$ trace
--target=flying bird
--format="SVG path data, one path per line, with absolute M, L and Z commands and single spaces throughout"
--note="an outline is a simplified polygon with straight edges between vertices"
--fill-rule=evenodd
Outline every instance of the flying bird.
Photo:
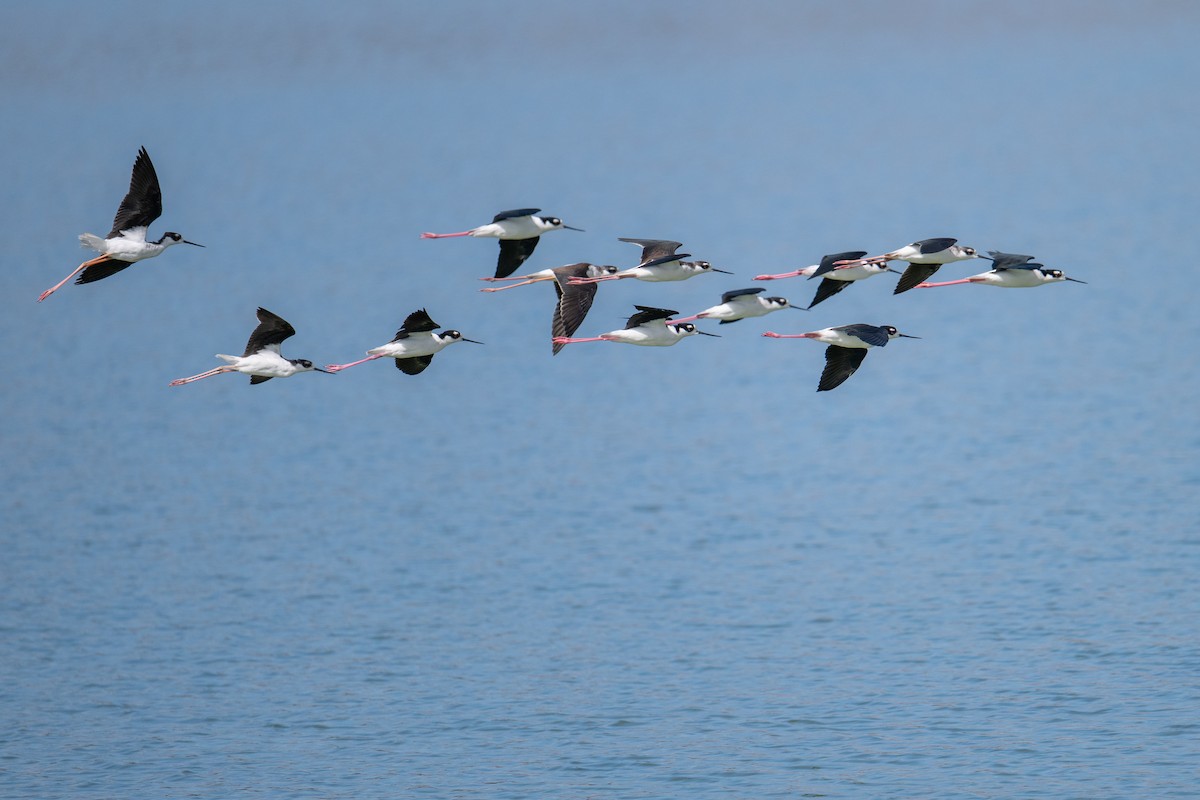
M 668 322 L 669 318 L 679 312 L 671 310 L 635 305 L 638 312 L 629 317 L 624 329 L 609 332 L 596 337 L 577 338 L 557 337 L 553 340 L 555 344 L 567 344 L 585 342 L 608 341 L 643 346 L 672 346 L 683 338 L 698 334 L 709 336 L 717 336 L 698 330 L 692 323 L 678 323 Z
M 179 386 L 226 372 L 240 372 L 251 376 L 250 384 L 257 385 L 273 378 L 289 377 L 298 373 L 312 371 L 327 372 L 306 359 L 286 359 L 280 355 L 280 346 L 282 342 L 296 333 L 292 325 L 282 318 L 259 306 L 256 313 L 259 323 L 250 336 L 244 354 L 240 357 L 217 353 L 216 357 L 227 362 L 228 366 L 221 366 L 193 376 L 171 381 L 168 386 Z
M 635 244 L 643 248 L 641 259 L 638 265 L 608 276 L 572 279 L 575 284 L 632 278 L 649 282 L 681 281 L 705 273 L 733 274 L 727 271 L 715 268 L 707 261 L 682 261 L 691 254 L 680 254 L 676 252 L 683 243 L 667 240 L 619 238 L 619 241 Z
M 885 263 L 891 260 L 900 260 L 908 262 L 909 266 L 902 275 L 895 288 L 894 295 L 905 292 L 931 277 L 942 265 L 980 257 L 974 248 L 958 246 L 955 238 L 932 238 L 917 241 L 879 256 L 848 260 L 837 266 L 837 269 L 844 269 L 868 263 Z
M 817 277 L 823 277 L 813 298 L 807 309 L 811 309 L 816 305 L 844 289 L 853 282 L 861 280 L 886 272 L 898 273 L 887 266 L 887 262 L 865 262 L 861 260 L 867 251 L 849 251 L 824 256 L 819 264 L 807 267 L 790 272 L 772 275 L 757 275 L 754 280 L 772 280 L 806 275 L 810 279 Z M 840 263 L 850 263 L 845 267 L 836 267 Z
M 781 339 L 788 338 L 802 338 L 813 339 L 828 345 L 825 355 L 826 365 L 821 375 L 817 391 L 832 390 L 847 380 L 860 366 L 870 348 L 886 346 L 889 341 L 896 338 L 921 338 L 900 333 L 892 326 L 879 326 L 861 323 L 822 329 L 802 334 L 786 335 L 770 332 L 762 333 L 764 337 Z
M 114 219 L 112 230 L 104 238 L 86 232 L 79 236 L 81 245 L 99 252 L 100 256 L 84 262 L 56 285 L 41 293 L 37 302 L 43 301 L 78 274 L 75 284 L 85 284 L 109 277 L 138 261 L 158 256 L 169 247 L 181 243 L 204 247 L 183 238 L 179 233 L 167 231 L 156 241 L 147 241 L 147 228 L 162 214 L 162 199 L 158 177 L 146 149 L 141 147 L 132 168 L 130 187 L 119 207 Z
M 501 279 L 512 275 L 533 252 L 542 234 L 551 231 L 564 229 L 583 231 L 564 224 L 559 218 L 540 216 L 540 209 L 531 208 L 502 211 L 495 215 L 492 222 L 463 232 L 441 234 L 425 232 L 420 235 L 424 239 L 461 237 L 467 236 L 499 239 L 500 251 L 494 278 Z
M 1029 288 L 1057 282 L 1069 281 L 1086 284 L 1086 282 L 1066 276 L 1061 270 L 1045 268 L 1044 264 L 1033 262 L 1033 256 L 1003 253 L 998 251 L 989 251 L 989 256 L 980 256 L 992 260 L 993 270 L 958 280 L 934 283 L 921 283 L 915 288 L 929 288 L 970 283 L 994 286 L 1002 288 Z
M 692 316 L 675 319 L 674 323 L 689 322 L 699 319 L 718 319 L 720 324 L 727 324 L 751 317 L 757 317 L 786 308 L 798 308 L 791 305 L 787 299 L 782 297 L 764 297 L 760 296 L 766 289 L 760 287 L 728 291 L 722 294 L 720 304 L 708 308 Z
M 417 375 L 429 366 L 435 354 L 451 344 L 462 341 L 474 343 L 483 343 L 465 338 L 458 330 L 447 330 L 437 333 L 439 326 L 428 314 L 424 308 L 408 315 L 392 340 L 387 344 L 367 350 L 367 358 L 344 364 L 331 364 L 326 366 L 326 370 L 335 373 L 353 366 L 384 357 L 394 358 L 397 369 L 409 375 Z

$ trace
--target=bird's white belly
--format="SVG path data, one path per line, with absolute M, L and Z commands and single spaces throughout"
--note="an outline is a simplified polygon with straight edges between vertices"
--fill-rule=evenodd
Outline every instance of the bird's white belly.
M 510 240 L 517 240 L 537 237 L 542 233 L 542 229 L 529 217 L 504 220 L 477 227 L 470 232 L 470 236 L 489 238 L 494 238 Z

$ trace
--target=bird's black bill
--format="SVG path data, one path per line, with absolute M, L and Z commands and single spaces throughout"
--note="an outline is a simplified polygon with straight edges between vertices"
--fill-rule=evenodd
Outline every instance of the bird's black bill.
M 903 274 L 899 271 L 894 269 L 888 268 L 884 271 L 889 272 L 895 274 Z
M 919 337 L 901 333 L 899 333 L 897 337 L 908 338 L 920 339 L 923 337 Z
M 321 372 L 327 374 L 335 374 L 334 372 L 314 366 L 313 371 Z
M 565 229 L 570 230 L 581 232 L 585 232 L 584 229 L 581 229 L 567 225 L 564 224 L 562 227 Z
M 1082 284 L 1087 285 L 1087 282 L 1085 282 L 1081 280 L 1068 277 L 1064 276 L 1064 279 L 1068 281 L 1081 283 Z
M 206 246 L 186 240 L 181 240 L 182 242 L 191 245 L 200 247 L 204 247 Z
M 711 268 L 711 271 L 723 274 L 731 274 L 729 275 L 735 274 L 731 272 L 715 268 Z
M 480 344 L 484 344 L 484 343 L 476 340 L 472 340 L 468 338 L 462 337 L 461 341 Z
M 702 335 L 708 336 L 716 338 L 722 338 L 720 335 L 708 333 L 703 331 L 697 330 L 696 333 Z

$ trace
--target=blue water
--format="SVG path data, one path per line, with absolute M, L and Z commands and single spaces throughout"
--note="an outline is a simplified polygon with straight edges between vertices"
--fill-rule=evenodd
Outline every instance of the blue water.
M 0 521 L 0 795 L 7 797 L 631 798 L 1196 797 L 1200 783 L 1200 431 L 1195 264 L 1197 197 L 1196 9 L 1175 3 L 862 3 L 361 4 L 335 11 L 322 4 L 8 4 L 0 30 L 4 233 Z M 492 295 L 476 292 L 495 262 L 494 241 L 420 241 L 418 232 L 463 230 L 519 206 L 538 206 L 587 232 L 545 235 L 530 270 L 583 260 L 630 266 L 637 252 L 617 236 L 670 238 L 736 276 L 602 286 L 581 336 L 620 327 L 636 302 L 695 313 L 758 273 L 786 271 L 847 248 L 880 252 L 929 235 L 1025 254 L 1088 282 L 1014 291 L 969 286 L 891 296 L 891 277 L 856 285 L 816 308 L 723 326 L 669 349 L 580 344 L 550 358 L 551 289 L 540 285 Z M 217 366 L 213 352 L 240 352 L 261 304 L 295 324 L 285 355 L 344 362 L 385 341 L 414 308 L 486 345 L 455 345 L 416 378 L 381 363 L 251 387 L 238 375 L 168 390 L 167 381 Z M 163 184 L 165 213 L 155 227 L 203 243 L 33 302 L 83 258 L 75 234 L 106 231 L 138 146 L 149 148 Z M 891 324 L 922 339 L 892 342 L 837 391 L 816 394 L 821 347 L 758 336 L 855 322 Z M 99 31 L 124 19 L 157 37 L 142 55 Z M 796 279 L 767 286 L 806 305 L 816 285 Z

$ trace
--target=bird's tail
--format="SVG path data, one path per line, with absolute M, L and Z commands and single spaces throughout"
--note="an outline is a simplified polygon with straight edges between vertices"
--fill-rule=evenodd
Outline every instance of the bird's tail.
M 104 244 L 105 240 L 101 237 L 90 233 L 84 233 L 79 235 L 79 240 L 82 247 L 91 249 L 100 252 L 104 252 Z
M 230 355 L 222 354 L 216 354 L 215 357 L 223 360 L 227 363 L 232 364 L 236 363 L 239 359 L 239 357 Z

